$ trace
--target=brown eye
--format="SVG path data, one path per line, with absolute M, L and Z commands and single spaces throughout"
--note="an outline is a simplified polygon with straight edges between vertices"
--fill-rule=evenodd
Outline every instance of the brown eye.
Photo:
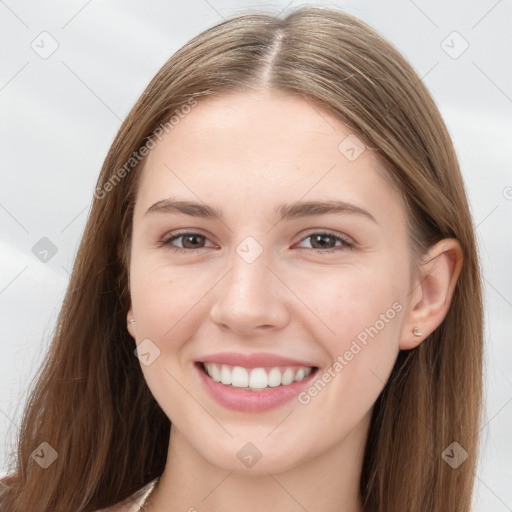
M 317 233 L 312 233 L 302 240 L 302 242 L 310 239 L 311 250 L 317 253 L 329 253 L 345 249 L 346 248 L 353 248 L 353 244 L 344 238 L 340 236 L 330 233 L 319 232 Z M 305 249 L 309 249 L 306 246 Z
M 312 235 L 308 238 L 311 238 L 311 244 L 313 248 L 320 249 L 332 248 L 335 247 L 336 243 L 335 237 L 331 235 L 321 234 L 315 234 L 317 235 Z
M 340 250 L 353 248 L 353 244 L 344 238 L 340 236 L 330 233 L 319 232 L 313 233 L 304 238 L 301 242 L 310 240 L 311 248 L 303 247 L 306 251 L 318 254 L 336 252 Z M 205 243 L 208 239 L 202 234 L 190 232 L 186 232 L 173 235 L 161 240 L 161 245 L 166 247 L 175 252 L 181 253 L 190 252 L 194 250 L 206 248 Z M 181 239 L 181 247 L 175 244 L 174 242 Z
M 205 236 L 198 233 L 189 233 L 182 233 L 171 236 L 162 240 L 161 243 L 162 245 L 167 247 L 174 251 L 179 252 L 184 252 L 191 251 L 195 249 L 200 249 L 205 248 L 205 242 L 207 239 Z M 181 247 L 174 244 L 174 241 L 181 239 Z

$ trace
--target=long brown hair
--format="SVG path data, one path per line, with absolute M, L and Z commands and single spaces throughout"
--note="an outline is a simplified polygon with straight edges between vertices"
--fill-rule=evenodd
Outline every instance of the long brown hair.
M 469 512 L 472 498 L 482 403 L 482 290 L 472 221 L 454 148 L 436 105 L 417 74 L 398 52 L 370 27 L 346 13 L 324 8 L 300 8 L 283 18 L 264 13 L 238 15 L 211 27 L 182 47 L 157 73 L 123 123 L 106 157 L 49 352 L 25 407 L 10 476 L 3 481 L 2 512 L 49 512 L 92 511 L 118 503 L 164 471 L 171 424 L 147 387 L 125 323 L 129 306 L 128 275 L 133 207 L 141 165 L 132 158 L 154 135 L 181 107 L 204 96 L 265 87 L 294 93 L 335 115 L 378 152 L 407 207 L 412 251 L 419 257 L 435 242 L 446 237 L 456 238 L 463 248 L 464 262 L 448 314 L 442 324 L 417 348 L 399 353 L 393 371 L 374 408 L 364 459 L 360 488 L 365 510 L 375 506 L 382 512 Z M 59 454 L 46 470 L 34 463 L 33 451 L 45 441 Z M 456 469 L 446 462 L 443 451 L 455 441 L 467 452 L 467 459 Z

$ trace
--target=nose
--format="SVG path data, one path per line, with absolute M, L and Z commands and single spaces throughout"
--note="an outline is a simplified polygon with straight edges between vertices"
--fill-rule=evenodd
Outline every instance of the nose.
M 255 261 L 248 263 L 235 252 L 230 262 L 230 270 L 215 288 L 215 300 L 210 312 L 210 318 L 220 329 L 225 331 L 229 330 L 241 336 L 267 334 L 273 330 L 281 329 L 287 325 L 290 316 L 288 306 L 291 293 L 277 276 L 277 272 L 271 269 L 264 252 Z

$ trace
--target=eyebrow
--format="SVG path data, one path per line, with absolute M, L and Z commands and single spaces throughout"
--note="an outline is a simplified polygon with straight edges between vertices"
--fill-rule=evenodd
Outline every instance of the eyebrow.
M 358 206 L 344 201 L 334 200 L 326 201 L 307 201 L 290 204 L 282 204 L 276 210 L 281 220 L 285 220 L 318 215 L 333 214 L 357 214 L 365 217 L 377 224 L 377 222 L 373 215 L 363 208 Z M 169 199 L 163 199 L 150 206 L 144 215 L 156 213 L 176 213 L 196 217 L 217 220 L 222 220 L 224 216 L 222 210 L 202 203 Z

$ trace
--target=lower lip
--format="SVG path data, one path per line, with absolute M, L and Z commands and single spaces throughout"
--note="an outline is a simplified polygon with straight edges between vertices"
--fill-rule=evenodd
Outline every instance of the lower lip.
M 317 374 L 317 369 L 314 370 L 304 379 L 286 386 L 269 387 L 261 391 L 248 391 L 243 389 L 225 385 L 215 381 L 205 373 L 201 363 L 195 363 L 194 365 L 199 373 L 201 379 L 209 393 L 216 402 L 225 407 L 233 410 L 245 412 L 263 412 L 277 407 L 291 400 L 299 394 L 303 389 L 307 387 L 312 379 Z

